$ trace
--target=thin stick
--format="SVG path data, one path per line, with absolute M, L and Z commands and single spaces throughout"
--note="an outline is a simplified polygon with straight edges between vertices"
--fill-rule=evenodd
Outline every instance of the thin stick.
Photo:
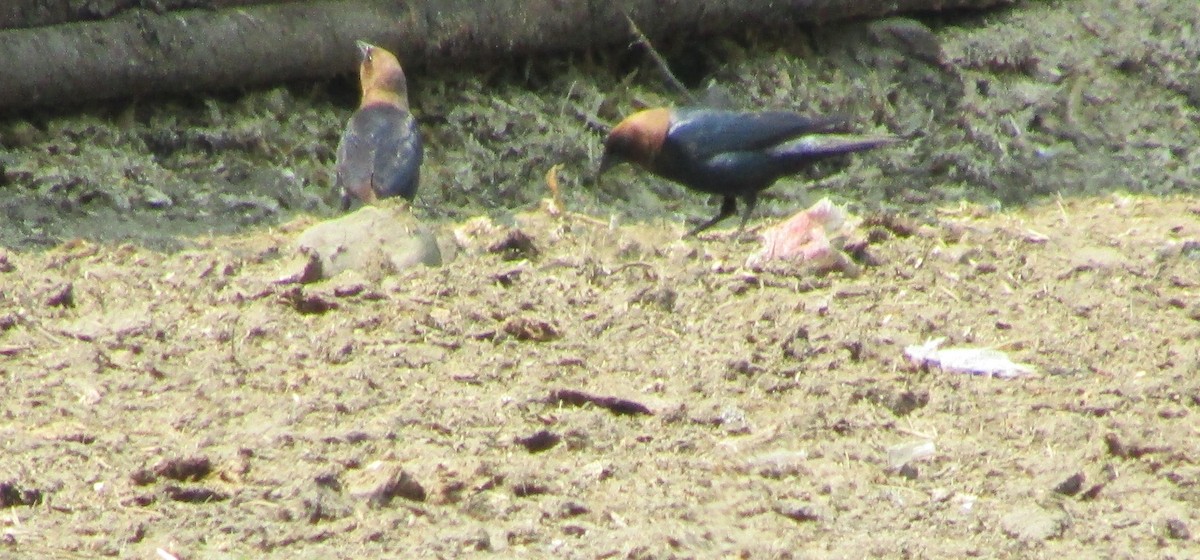
M 622 13 L 631 26 L 631 31 L 635 35 L 637 42 L 642 44 L 648 51 L 654 61 L 664 75 L 668 83 L 683 94 L 687 98 L 690 103 L 697 104 L 698 100 L 692 92 L 674 75 L 666 61 L 654 47 L 646 35 L 640 29 L 634 20 L 630 17 L 628 13 Z

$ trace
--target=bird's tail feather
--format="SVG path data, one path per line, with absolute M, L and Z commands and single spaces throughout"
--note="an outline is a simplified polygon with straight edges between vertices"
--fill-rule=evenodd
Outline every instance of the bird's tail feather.
M 872 149 L 898 142 L 900 138 L 892 135 L 880 134 L 871 135 L 865 134 L 813 134 L 800 137 L 779 145 L 772 150 L 774 155 L 789 158 L 797 157 L 805 159 L 813 159 L 823 157 L 834 156 Z

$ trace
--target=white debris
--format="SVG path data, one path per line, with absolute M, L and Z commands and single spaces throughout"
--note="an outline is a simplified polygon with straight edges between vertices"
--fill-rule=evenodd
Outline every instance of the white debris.
M 1037 371 L 1033 366 L 1012 362 L 1005 353 L 993 349 L 967 348 L 939 348 L 946 338 L 937 338 L 920 345 L 913 345 L 905 348 L 905 356 L 916 366 L 942 369 L 942 371 L 1008 379 L 1032 376 L 1037 376 Z
M 931 457 L 935 454 L 936 447 L 933 441 L 927 440 L 919 440 L 899 444 L 889 447 L 887 451 L 889 467 L 897 471 L 912 461 L 924 459 Z

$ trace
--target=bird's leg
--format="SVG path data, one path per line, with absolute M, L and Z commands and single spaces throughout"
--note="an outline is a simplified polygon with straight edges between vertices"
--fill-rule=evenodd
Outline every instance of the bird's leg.
M 698 226 L 687 233 L 687 236 L 694 236 L 732 215 L 736 212 L 736 197 L 732 196 L 725 196 L 722 203 L 719 213 L 712 219 Z
M 743 211 L 743 215 L 737 233 L 736 237 L 740 237 L 744 230 L 752 213 L 756 207 L 757 201 L 757 192 L 751 192 L 744 196 L 745 207 Z

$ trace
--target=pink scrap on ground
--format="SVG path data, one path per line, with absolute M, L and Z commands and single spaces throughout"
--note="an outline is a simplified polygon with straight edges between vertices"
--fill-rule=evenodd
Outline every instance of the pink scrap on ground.
M 831 245 L 827 232 L 840 228 L 845 220 L 845 212 L 827 199 L 823 199 L 811 207 L 797 213 L 783 222 L 768 229 L 762 234 L 764 246 L 760 251 L 749 257 L 746 266 L 757 267 L 773 260 L 782 260 L 800 263 L 808 262 L 820 265 L 831 259 L 836 257 L 836 251 Z

